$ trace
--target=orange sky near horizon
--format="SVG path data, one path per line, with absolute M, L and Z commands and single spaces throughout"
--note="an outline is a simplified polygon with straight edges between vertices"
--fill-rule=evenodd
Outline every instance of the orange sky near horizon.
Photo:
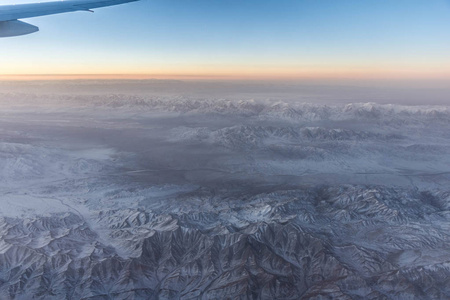
M 0 73 L 0 80 L 23 80 L 76 79 L 178 79 L 188 80 L 190 79 L 221 80 L 320 80 L 324 79 L 331 80 L 370 80 L 372 79 L 377 80 L 381 79 L 392 80 L 450 80 L 450 68 L 444 64 L 439 67 L 435 66 L 377 66 L 369 66 L 337 67 L 333 68 L 321 67 L 309 67 L 309 68 L 258 66 L 251 67 L 233 66 L 224 67 L 218 66 L 208 66 L 176 67 L 160 68 L 146 72 L 142 70 L 126 70 L 123 72 L 114 68 L 108 69 L 93 69 L 92 72 L 83 72 L 81 69 L 76 72 L 40 73 L 39 71 L 26 73 Z

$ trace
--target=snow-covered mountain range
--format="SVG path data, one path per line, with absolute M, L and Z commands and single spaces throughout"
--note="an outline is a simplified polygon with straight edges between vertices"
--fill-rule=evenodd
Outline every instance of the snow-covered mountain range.
M 114 94 L 80 95 L 3 93 L 0 97 L 0 299 L 450 299 L 450 109 L 445 106 L 413 106 L 367 103 L 335 104 L 331 105 L 263 100 L 233 100 L 166 95 L 156 96 Z

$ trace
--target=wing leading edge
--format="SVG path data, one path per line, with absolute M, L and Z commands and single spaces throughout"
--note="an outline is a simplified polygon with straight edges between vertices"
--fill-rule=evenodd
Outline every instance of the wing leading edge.
M 140 1 L 138 0 L 71 0 L 67 1 L 49 2 L 28 4 L 10 5 L 4 5 L 0 6 L 0 37 L 7 37 L 32 33 L 38 31 L 38 27 L 16 20 L 49 15 L 63 13 L 79 11 L 88 11 L 97 8 L 117 5 L 131 2 Z

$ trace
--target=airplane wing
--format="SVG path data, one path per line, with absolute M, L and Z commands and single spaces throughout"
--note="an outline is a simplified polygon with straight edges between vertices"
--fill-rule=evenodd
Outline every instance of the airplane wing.
M 37 27 L 18 20 L 19 19 L 29 18 L 55 14 L 79 11 L 90 11 L 90 9 L 116 5 L 138 1 L 140 0 L 70 0 L 68 1 L 49 2 L 28 4 L 8 5 L 0 5 L 0 37 L 5 37 L 14 36 L 32 33 L 39 30 Z

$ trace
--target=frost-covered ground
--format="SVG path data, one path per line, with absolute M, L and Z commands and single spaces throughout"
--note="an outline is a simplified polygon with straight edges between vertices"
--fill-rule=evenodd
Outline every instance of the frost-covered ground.
M 450 108 L 443 106 L 425 106 L 360 102 L 309 103 L 293 100 L 293 93 L 284 102 L 282 93 L 273 99 L 253 98 L 244 91 L 232 97 L 192 94 L 157 86 L 154 93 L 130 93 L 86 92 L 81 83 L 81 92 L 74 91 L 56 93 L 16 90 L 0 93 L 0 299 L 397 299 L 450 299 Z

